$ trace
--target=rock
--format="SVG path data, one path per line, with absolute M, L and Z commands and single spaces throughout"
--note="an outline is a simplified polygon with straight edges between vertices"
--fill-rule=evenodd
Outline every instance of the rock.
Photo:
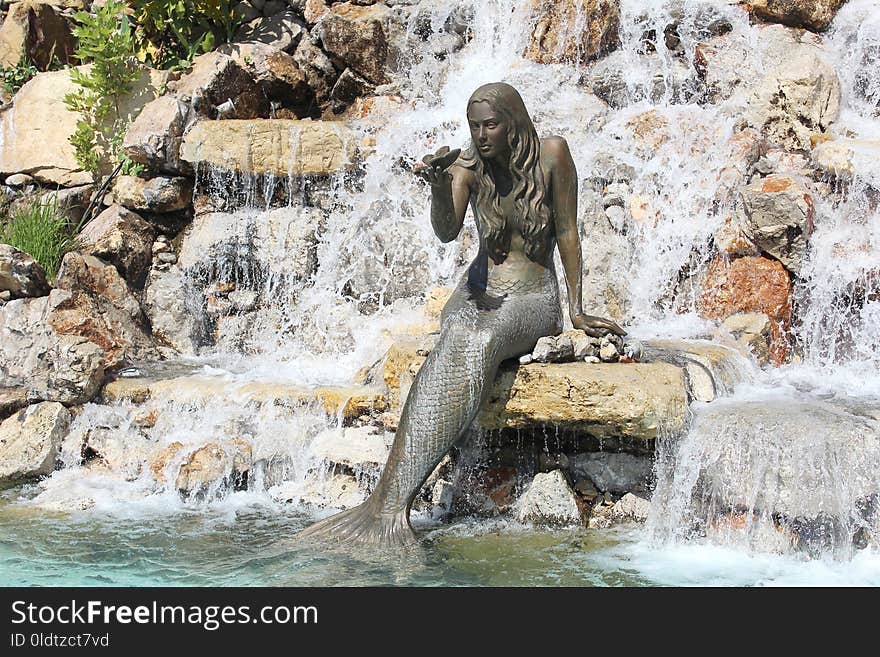
M 581 330 L 572 330 L 564 332 L 570 334 L 573 350 L 573 356 L 575 360 L 582 360 L 589 356 L 596 356 L 598 353 L 598 340 L 589 336 Z
M 342 465 L 357 472 L 364 471 L 378 472 L 387 460 L 388 450 L 383 433 L 379 433 L 373 426 L 339 429 L 335 428 L 327 430 L 317 435 L 312 444 L 312 452 L 315 457 L 331 464 Z
M 826 141 L 816 146 L 811 153 L 812 161 L 825 173 L 847 182 L 856 179 L 861 179 L 875 185 L 880 184 L 880 140 L 837 139 Z
M 153 227 L 138 215 L 118 205 L 111 205 L 84 227 L 79 236 L 86 252 L 110 262 L 135 290 L 143 287 L 150 266 L 152 245 L 155 234 Z
M 560 430 L 571 430 L 602 438 L 613 436 L 652 440 L 662 431 L 677 432 L 683 427 L 687 404 L 687 397 L 682 370 L 666 363 L 606 364 L 568 363 L 564 364 L 532 364 L 520 367 L 516 372 L 504 371 L 499 374 L 479 417 L 480 425 L 488 429 L 537 427 L 543 424 L 560 426 Z
M 57 334 L 81 336 L 104 349 L 104 368 L 109 369 L 126 360 L 150 360 L 159 358 L 145 329 L 145 318 L 138 303 L 114 266 L 105 264 L 93 256 L 81 254 L 75 251 L 67 254 L 62 261 L 56 281 L 56 286 L 59 290 L 68 292 L 65 298 L 57 296 L 48 321 Z
M 69 23 L 51 3 L 27 0 L 11 4 L 0 29 L 0 67 L 15 68 L 26 58 L 38 69 L 44 71 L 48 69 L 54 58 L 68 65 L 76 49 L 76 42 L 71 32 Z
M 217 50 L 233 57 L 238 63 L 247 69 L 259 84 L 270 101 L 280 102 L 283 107 L 292 110 L 300 118 L 319 114 L 315 93 L 309 85 L 309 80 L 293 56 L 262 43 L 245 43 L 241 44 L 226 44 Z
M 42 203 L 56 206 L 60 214 L 68 219 L 70 226 L 78 226 L 92 200 L 95 190 L 95 185 L 90 184 L 58 189 L 41 194 L 40 198 Z
M 187 133 L 180 151 L 180 158 L 192 164 L 210 165 L 246 173 L 272 174 L 283 177 L 309 175 L 332 175 L 352 168 L 356 143 L 349 129 L 341 123 L 274 119 L 255 121 L 230 120 L 199 122 Z
M 182 443 L 175 441 L 168 445 L 161 448 L 153 454 L 149 460 L 149 468 L 155 480 L 160 483 L 165 483 L 170 474 L 169 467 L 173 468 L 177 464 L 178 456 L 182 451 L 184 447 Z
M 830 25 L 837 12 L 847 0 L 749 0 L 748 6 L 755 15 L 764 20 L 781 23 L 794 27 L 800 27 L 819 32 L 826 30 Z
M 340 76 L 333 87 L 330 95 L 333 102 L 333 108 L 334 112 L 341 112 L 357 98 L 370 93 L 374 90 L 374 86 L 369 82 L 361 77 L 350 68 L 346 68 Z
M 658 358 L 672 362 L 683 367 L 687 375 L 689 393 L 690 397 L 698 401 L 709 402 L 720 396 L 726 396 L 732 393 L 739 384 L 752 378 L 753 371 L 743 359 L 741 351 L 734 346 L 716 343 L 705 340 L 653 339 L 647 343 L 652 352 L 652 358 Z
M 304 5 L 303 14 L 306 21 L 309 25 L 313 25 L 317 23 L 319 19 L 329 12 L 329 8 L 324 0 L 305 0 Z
M 291 51 L 296 46 L 306 30 L 301 20 L 291 11 L 285 11 L 277 14 L 255 18 L 239 29 L 235 36 L 235 42 L 254 42 L 266 44 L 279 51 Z
M 183 209 L 191 204 L 193 191 L 193 180 L 185 177 L 169 177 L 159 176 L 146 179 L 134 176 L 123 175 L 116 178 L 110 192 L 104 202 L 109 205 L 118 204 L 132 210 L 159 213 L 165 213 Z
M 539 339 L 532 353 L 532 360 L 536 362 L 547 363 L 572 361 L 574 354 L 571 336 L 567 334 L 562 334 L 558 336 L 546 336 Z
M 74 156 L 74 150 L 69 141 L 75 130 L 79 115 L 67 108 L 63 101 L 64 95 L 75 92 L 79 88 L 70 78 L 70 69 L 40 73 L 23 86 L 9 105 L 0 110 L 0 174 L 26 172 L 42 182 L 54 185 L 69 186 L 93 183 L 93 175 L 83 171 Z M 120 101 L 120 115 L 130 119 L 138 115 L 142 108 L 157 96 L 159 89 L 168 82 L 168 71 L 145 70 L 141 78 L 134 83 L 131 92 Z
M 0 387 L 0 420 L 5 419 L 18 410 L 28 405 L 28 401 L 27 390 L 20 388 L 10 388 Z
M 34 179 L 30 176 L 26 174 L 12 174 L 14 175 L 7 176 L 4 182 L 7 186 L 19 189 L 27 186 L 33 183 Z
M 138 432 L 100 427 L 96 427 L 86 430 L 82 444 L 82 454 L 90 453 L 92 458 L 100 459 L 102 464 L 111 471 L 123 476 L 126 480 L 131 481 L 138 478 L 154 447 L 152 442 Z
M 390 82 L 389 71 L 393 58 L 390 34 L 393 11 L 385 5 L 360 6 L 349 2 L 334 4 L 331 9 L 319 19 L 313 30 L 331 59 L 338 62 L 339 69 L 350 68 L 371 83 L 379 85 Z
M 555 526 L 578 526 L 583 524 L 577 500 L 564 475 L 559 469 L 549 473 L 538 473 L 534 478 L 530 486 L 515 504 L 515 517 L 519 522 Z
M 756 181 L 742 190 L 741 197 L 743 211 L 750 241 L 766 253 L 780 261 L 790 271 L 796 274 L 800 269 L 807 247 L 807 241 L 813 230 L 814 214 L 814 193 L 807 180 L 791 175 L 772 175 Z
M 98 345 L 76 335 L 58 335 L 50 323 L 56 308 L 73 296 L 64 290 L 52 290 L 48 297 L 14 300 L 0 308 L 0 356 L 2 385 L 18 387 L 26 390 L 30 401 L 56 401 L 68 404 L 76 404 L 90 401 L 98 391 L 104 375 L 104 352 Z
M 236 5 L 233 10 L 236 17 L 245 22 L 251 21 L 261 16 L 261 10 L 256 6 L 254 2 L 251 2 L 244 0 Z M 258 4 L 261 0 L 257 0 Z
M 0 244 L 0 291 L 10 291 L 10 298 L 35 297 L 47 295 L 50 289 L 44 268 L 28 254 L 7 244 Z
M 620 356 L 617 345 L 607 336 L 606 336 L 601 339 L 599 350 L 599 357 L 602 362 L 610 363 L 618 361 Z
M 186 496 L 202 496 L 215 486 L 222 485 L 232 472 L 232 461 L 225 451 L 217 444 L 211 443 L 191 452 L 181 465 L 175 481 L 175 488 Z
M 199 116 L 211 119 L 217 118 L 218 108 L 229 101 L 233 109 L 223 118 L 253 119 L 267 116 L 269 108 L 267 99 L 257 83 L 247 70 L 241 66 L 231 57 L 220 52 L 214 51 L 194 58 L 191 70 L 171 86 L 176 95 L 184 104 L 189 103 L 194 113 Z
M 618 0 L 565 0 L 561 2 L 549 3 L 532 0 L 535 24 L 530 41 L 524 54 L 528 58 L 543 64 L 558 63 L 586 64 L 616 47 L 619 39 L 620 9 Z
M 754 356 L 760 365 L 766 365 L 769 361 L 772 338 L 772 324 L 769 317 L 763 313 L 740 312 L 727 317 L 722 323 L 719 330 L 729 333 L 746 351 Z
M 698 305 L 702 316 L 713 319 L 723 319 L 740 312 L 753 312 L 764 313 L 770 318 L 772 338 L 770 349 L 770 361 L 777 365 L 782 364 L 787 358 L 790 348 L 787 336 L 791 319 L 791 279 L 780 262 L 759 257 L 743 257 L 731 260 L 716 258 L 710 266 Z
M 0 483 L 7 484 L 26 478 L 50 474 L 53 470 L 60 446 L 71 421 L 71 414 L 62 404 L 55 402 L 46 402 L 29 406 L 0 423 Z
M 660 146 L 670 140 L 669 121 L 656 111 L 656 108 L 637 115 L 627 121 L 625 125 L 632 135 L 635 142 L 641 146 L 645 151 L 654 152 Z
M 620 500 L 615 503 L 611 509 L 610 516 L 611 520 L 616 523 L 629 522 L 643 523 L 647 521 L 650 510 L 650 501 L 627 492 Z
M 741 123 L 758 129 L 769 141 L 789 150 L 810 149 L 810 137 L 817 132 L 826 132 L 838 118 L 840 109 L 840 83 L 834 69 L 820 57 L 819 53 L 804 47 L 794 48 L 777 62 L 751 91 L 748 101 L 749 106 Z
M 625 453 L 596 452 L 592 453 L 578 454 L 570 459 L 570 466 L 572 474 L 576 479 L 589 478 L 600 491 L 620 494 L 629 492 L 633 490 L 646 490 L 652 474 L 652 459 L 648 456 L 641 456 Z
M 306 77 L 307 82 L 315 97 L 317 103 L 322 106 L 329 102 L 333 86 L 338 78 L 339 74 L 328 56 L 319 46 L 316 38 L 306 34 L 300 41 L 293 53 L 293 57 L 300 69 Z
M 154 266 L 149 272 L 145 285 L 145 294 L 144 311 L 151 325 L 153 338 L 160 344 L 169 347 L 182 354 L 194 354 L 195 345 L 194 322 L 193 311 L 187 306 L 188 288 L 184 274 L 180 267 L 172 266 L 167 269 L 158 269 Z
M 175 174 L 191 172 L 190 168 L 179 159 L 179 152 L 188 118 L 189 106 L 173 95 L 165 95 L 150 102 L 132 123 L 125 134 L 122 146 L 126 155 L 136 162 L 142 164 L 152 170 Z

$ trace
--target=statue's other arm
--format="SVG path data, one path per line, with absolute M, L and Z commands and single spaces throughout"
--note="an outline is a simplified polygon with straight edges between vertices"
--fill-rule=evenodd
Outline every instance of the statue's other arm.
M 582 307 L 582 262 L 581 247 L 577 222 L 577 171 L 566 141 L 560 137 L 554 137 L 544 140 L 545 147 L 550 149 L 552 205 L 555 221 L 556 236 L 567 285 L 570 316 L 574 328 L 581 329 L 592 335 L 601 335 L 608 331 L 625 336 L 625 331 L 613 321 L 592 315 L 584 315 Z
M 544 146 L 550 150 L 550 160 L 552 164 L 551 182 L 552 200 L 556 236 L 567 285 L 570 317 L 574 323 L 577 317 L 583 315 L 582 304 L 582 263 L 581 248 L 577 224 L 577 171 L 566 141 L 560 137 L 545 139 Z

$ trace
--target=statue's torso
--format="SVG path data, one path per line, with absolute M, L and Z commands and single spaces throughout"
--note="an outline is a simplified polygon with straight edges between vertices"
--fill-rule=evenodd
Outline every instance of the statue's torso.
M 512 190 L 499 197 L 505 220 L 505 235 L 502 243 L 509 245 L 502 260 L 497 263 L 490 258 L 488 260 L 488 273 L 489 287 L 494 281 L 500 287 L 511 281 L 516 280 L 525 282 L 542 280 L 549 269 L 553 269 L 553 252 L 555 245 L 555 232 L 552 228 L 553 217 L 552 208 L 552 178 L 554 162 L 546 154 L 546 149 L 541 148 L 541 164 L 546 178 L 548 193 L 545 201 L 551 212 L 551 229 L 546 238 L 548 242 L 547 255 L 544 262 L 535 262 L 525 254 L 525 243 L 522 233 L 521 219 L 515 209 L 514 194 Z

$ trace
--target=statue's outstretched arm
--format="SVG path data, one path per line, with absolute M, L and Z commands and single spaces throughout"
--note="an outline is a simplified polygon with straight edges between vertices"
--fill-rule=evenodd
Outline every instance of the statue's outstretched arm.
M 626 335 L 625 331 L 613 321 L 600 317 L 584 314 L 582 306 L 582 262 L 581 247 L 577 222 L 577 171 L 567 143 L 563 138 L 558 137 L 546 140 L 546 147 L 550 147 L 553 165 L 552 184 L 552 194 L 556 236 L 567 285 L 570 316 L 574 328 L 582 329 L 591 335 L 601 335 L 609 331 L 619 335 Z
M 471 171 L 463 167 L 452 164 L 460 151 L 449 151 L 448 147 L 442 147 L 436 154 L 425 156 L 423 163 L 416 167 L 415 172 L 429 182 L 431 189 L 431 222 L 436 235 L 444 243 L 454 240 L 461 230 L 470 196 L 473 176 Z

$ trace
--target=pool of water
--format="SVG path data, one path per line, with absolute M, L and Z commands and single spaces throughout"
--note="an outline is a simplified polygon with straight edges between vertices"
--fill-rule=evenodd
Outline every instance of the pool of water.
M 504 520 L 468 519 L 449 525 L 421 525 L 422 548 L 403 554 L 373 554 L 351 551 L 331 552 L 292 544 L 291 537 L 314 520 L 295 510 L 238 494 L 216 506 L 174 510 L 141 508 L 108 513 L 89 511 L 71 514 L 53 514 L 26 507 L 14 490 L 6 491 L 0 504 L 0 584 L 7 586 L 598 586 L 880 585 L 880 552 L 869 547 L 847 562 L 757 553 L 703 544 L 652 545 L 640 526 L 598 530 L 535 531 Z

